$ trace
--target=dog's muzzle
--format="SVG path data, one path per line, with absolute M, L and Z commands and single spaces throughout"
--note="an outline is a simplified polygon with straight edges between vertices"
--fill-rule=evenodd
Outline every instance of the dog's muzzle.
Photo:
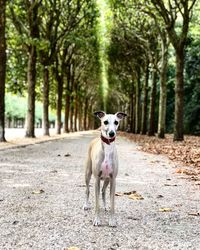
M 110 131 L 108 135 L 109 135 L 110 138 L 113 138 L 115 136 L 115 132 L 114 131 Z

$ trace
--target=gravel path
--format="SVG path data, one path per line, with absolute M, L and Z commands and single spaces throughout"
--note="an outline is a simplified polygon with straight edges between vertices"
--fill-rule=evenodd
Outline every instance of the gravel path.
M 122 138 L 117 137 L 117 145 L 120 165 L 117 181 L 117 192 L 124 192 L 135 191 L 145 199 L 139 200 L 132 200 L 126 195 L 116 197 L 117 228 L 108 228 L 108 214 L 102 211 L 101 216 L 103 225 L 99 227 L 92 226 L 94 202 L 94 180 L 91 184 L 91 196 L 92 210 L 84 211 L 82 207 L 84 203 L 85 193 L 83 170 L 83 165 L 88 145 L 92 138 L 96 136 L 97 132 L 77 134 L 68 138 L 17 148 L 0 150 L 0 249 L 24 250 L 29 249 L 40 250 L 67 249 L 74 246 L 82 250 L 131 249 L 178 249 L 182 250 L 187 249 L 200 250 L 200 217 L 198 213 L 200 209 L 200 194 L 199 186 L 192 182 L 182 179 L 180 174 L 174 174 L 175 166 L 166 157 L 148 154 L 137 150 L 137 145 Z M 163 212 L 159 211 L 162 207 L 173 211 Z

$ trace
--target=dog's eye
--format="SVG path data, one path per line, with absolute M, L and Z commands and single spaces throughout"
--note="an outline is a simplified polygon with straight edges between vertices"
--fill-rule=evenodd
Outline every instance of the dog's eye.
M 108 125 L 108 121 L 107 120 L 103 122 L 105 123 L 103 124 Z
M 115 121 L 114 124 L 117 125 L 120 123 L 117 121 Z

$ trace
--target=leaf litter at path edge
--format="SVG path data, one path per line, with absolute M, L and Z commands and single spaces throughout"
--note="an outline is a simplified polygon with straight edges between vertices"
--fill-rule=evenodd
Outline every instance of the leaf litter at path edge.
M 168 156 L 170 160 L 176 161 L 177 162 L 181 162 L 185 165 L 189 166 L 190 170 L 180 170 L 177 172 L 183 174 L 187 174 L 189 178 L 195 173 L 195 175 L 199 176 L 198 180 L 200 180 L 200 146 L 199 148 L 200 142 L 200 137 L 198 136 L 185 136 L 184 141 L 182 142 L 177 142 L 179 143 L 173 141 L 173 135 L 171 134 L 167 134 L 165 135 L 165 139 L 160 139 L 156 137 L 151 137 L 144 135 L 138 135 L 124 132 L 120 132 L 119 134 L 139 144 L 139 149 L 145 152 L 147 152 L 157 154 L 164 154 Z

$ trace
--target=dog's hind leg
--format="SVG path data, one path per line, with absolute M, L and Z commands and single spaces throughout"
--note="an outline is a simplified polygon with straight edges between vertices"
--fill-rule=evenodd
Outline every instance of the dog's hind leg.
M 106 211 L 107 210 L 106 207 L 106 189 L 109 183 L 109 179 L 105 179 L 102 190 L 102 197 L 104 209 Z
M 90 191 L 89 186 L 92 173 L 92 163 L 90 158 L 88 154 L 87 162 L 86 160 L 85 167 L 85 176 L 86 192 L 86 200 L 83 208 L 85 209 L 83 210 L 87 210 L 90 209 L 89 201 L 89 197 Z

